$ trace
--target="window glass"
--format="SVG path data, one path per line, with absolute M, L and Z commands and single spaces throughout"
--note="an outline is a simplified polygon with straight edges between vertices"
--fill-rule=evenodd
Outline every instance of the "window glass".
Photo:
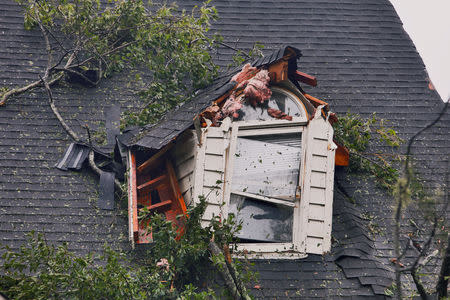
M 287 134 L 265 135 L 238 137 L 235 153 L 231 191 L 243 192 L 287 200 L 295 201 L 296 188 L 298 184 L 301 150 L 301 133 L 289 133 Z
M 229 212 L 235 214 L 238 222 L 242 222 L 242 228 L 237 237 L 241 239 L 241 241 L 256 242 L 292 242 L 293 212 L 293 207 L 290 207 L 253 199 L 234 194 L 231 194 Z

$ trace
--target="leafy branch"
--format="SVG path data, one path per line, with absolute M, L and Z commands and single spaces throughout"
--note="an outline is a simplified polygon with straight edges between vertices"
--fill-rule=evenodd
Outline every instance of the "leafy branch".
M 339 122 L 334 124 L 335 138 L 338 143 L 346 147 L 350 153 L 350 171 L 362 171 L 367 172 L 375 177 L 380 185 L 392 192 L 396 181 L 398 177 L 398 172 L 393 165 L 393 161 L 403 160 L 403 156 L 396 154 L 367 152 L 369 145 L 375 134 L 378 138 L 378 142 L 391 148 L 397 148 L 403 141 L 392 128 L 386 126 L 386 121 L 382 119 L 377 119 L 375 113 L 368 120 L 364 120 L 358 115 L 349 113 L 339 118 Z

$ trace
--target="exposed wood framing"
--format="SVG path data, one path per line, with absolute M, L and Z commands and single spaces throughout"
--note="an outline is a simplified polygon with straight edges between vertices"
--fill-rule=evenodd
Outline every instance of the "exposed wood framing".
M 328 103 L 323 101 L 308 94 L 304 94 L 304 95 L 314 106 L 315 107 L 321 106 L 322 104 L 327 111 L 329 108 L 329 107 Z
M 296 80 L 307 84 L 314 87 L 317 86 L 317 81 L 316 77 L 297 70 L 293 75 Z
M 128 208 L 129 230 L 129 239 L 132 245 L 132 248 L 134 248 L 134 243 L 137 236 L 136 236 L 138 228 L 137 207 L 137 200 L 136 177 L 136 164 L 135 155 L 130 151 L 128 151 L 129 174 L 128 177 Z
M 161 149 L 159 152 L 152 156 L 138 167 L 137 169 L 137 173 L 143 173 L 144 170 L 150 170 L 155 167 L 155 165 L 159 164 L 163 162 L 160 158 L 164 156 L 165 155 L 167 151 L 171 149 L 173 145 L 173 141 Z
M 276 63 L 270 65 L 268 70 L 272 85 L 288 79 L 288 61 L 286 60 L 281 60 Z

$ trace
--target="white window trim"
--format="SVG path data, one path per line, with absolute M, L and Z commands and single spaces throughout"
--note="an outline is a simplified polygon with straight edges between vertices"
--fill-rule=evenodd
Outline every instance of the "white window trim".
M 223 213 L 228 215 L 228 209 L 232 192 L 231 188 L 233 165 L 237 140 L 237 137 L 256 135 L 264 135 L 282 133 L 302 132 L 302 145 L 299 174 L 299 185 L 301 189 L 303 181 L 303 176 L 305 169 L 305 164 L 307 121 L 300 118 L 295 118 L 291 121 L 284 120 L 256 121 L 236 121 L 232 123 L 231 128 L 230 145 L 228 149 L 226 157 L 224 196 L 225 207 Z M 300 230 L 302 222 L 301 201 L 300 197 L 293 202 L 289 202 L 288 206 L 294 207 L 292 242 L 288 243 L 239 243 L 235 245 L 237 252 L 236 257 L 244 256 L 248 258 L 255 259 L 259 258 L 264 259 L 274 259 L 278 258 L 289 259 L 305 258 L 307 255 L 301 245 L 305 245 Z M 249 194 L 252 198 L 266 198 L 261 200 L 275 203 L 284 202 L 288 202 L 261 196 L 260 197 Z

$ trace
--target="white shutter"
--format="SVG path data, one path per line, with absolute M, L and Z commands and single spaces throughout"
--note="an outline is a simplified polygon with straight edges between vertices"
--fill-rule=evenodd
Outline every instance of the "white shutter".
M 208 204 L 202 220 L 206 226 L 215 215 L 227 216 L 226 205 L 222 205 L 226 200 L 224 196 L 225 166 L 227 152 L 229 148 L 230 122 L 224 120 L 221 127 L 210 127 L 202 129 L 201 144 L 197 146 L 197 151 L 195 161 L 193 199 L 195 204 L 199 202 L 199 196 L 205 196 Z
M 302 178 L 303 183 L 301 196 L 300 223 L 300 246 L 306 253 L 321 254 L 330 250 L 331 243 L 332 210 L 333 194 L 334 166 L 335 150 L 336 146 L 333 142 L 333 129 L 330 123 L 321 116 L 322 109 L 319 106 L 313 120 L 309 124 L 307 130 L 306 145 L 306 152 L 304 164 L 304 170 Z

